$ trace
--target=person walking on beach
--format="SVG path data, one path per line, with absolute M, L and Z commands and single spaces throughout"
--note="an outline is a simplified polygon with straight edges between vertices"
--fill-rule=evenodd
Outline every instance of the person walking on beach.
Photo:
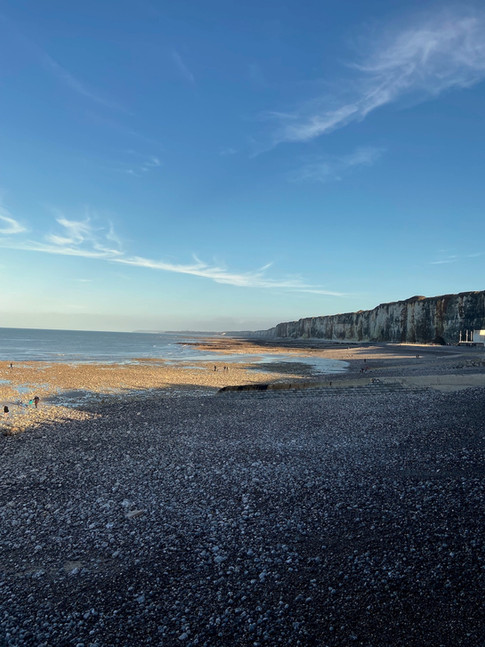
M 40 399 L 38 396 L 35 396 L 33 400 L 35 408 L 38 408 L 38 404 Z
M 4 412 L 4 416 L 7 417 L 8 417 L 9 413 L 9 409 L 7 405 L 5 405 L 3 410 Z

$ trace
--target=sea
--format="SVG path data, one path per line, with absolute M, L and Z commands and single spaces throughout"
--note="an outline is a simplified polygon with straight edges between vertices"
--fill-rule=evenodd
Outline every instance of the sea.
M 31 361 L 81 363 L 132 363 L 139 359 L 162 359 L 170 363 L 182 362 L 197 367 L 198 362 L 249 363 L 260 364 L 262 369 L 267 370 L 272 363 L 287 364 L 289 370 L 295 364 L 306 366 L 311 371 L 317 373 L 335 373 L 345 371 L 348 366 L 347 362 L 321 358 L 310 358 L 297 356 L 266 354 L 242 354 L 226 355 L 197 349 L 194 344 L 202 339 L 218 337 L 219 333 L 165 332 L 110 332 L 9 328 L 0 328 L 0 361 L 15 363 Z

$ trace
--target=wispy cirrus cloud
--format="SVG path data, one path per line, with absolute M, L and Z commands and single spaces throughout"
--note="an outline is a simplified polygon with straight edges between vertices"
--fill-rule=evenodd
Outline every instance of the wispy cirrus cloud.
M 435 260 L 430 262 L 429 264 L 433 265 L 452 264 L 465 261 L 469 259 L 479 258 L 484 254 L 479 252 L 478 253 L 462 254 L 463 255 L 443 253 L 440 254 L 441 258 Z
M 366 166 L 372 166 L 382 155 L 385 149 L 373 147 L 361 147 L 348 154 L 340 156 L 320 156 L 304 164 L 298 169 L 289 174 L 289 180 L 295 182 L 313 182 L 322 183 L 341 180 L 347 174 L 357 167 Z
M 39 45 L 24 34 L 15 22 L 1 12 L 0 19 L 8 28 L 8 32 L 14 38 L 16 43 L 25 51 L 29 52 L 32 57 L 53 77 L 57 79 L 62 85 L 77 95 L 106 108 L 128 113 L 125 107 L 108 98 L 101 92 L 92 88 L 89 84 L 81 80 L 75 75 L 60 63 Z
M 0 247 L 8 247 L 12 249 L 65 256 L 73 256 L 101 260 L 122 265 L 201 277 L 211 280 L 217 283 L 250 288 L 280 289 L 326 295 L 343 296 L 343 293 L 327 290 L 322 287 L 308 284 L 299 277 L 272 278 L 266 275 L 272 264 L 266 265 L 253 271 L 235 273 L 218 264 L 211 265 L 194 256 L 192 262 L 186 264 L 148 258 L 141 256 L 132 256 L 125 253 L 111 223 L 107 225 L 98 224 L 98 217 L 92 212 L 87 212 L 82 220 L 70 220 L 58 211 L 56 220 L 60 233 L 47 233 L 42 240 L 14 239 L 9 235 L 18 231 L 0 230 Z
M 75 93 L 85 98 L 106 108 L 112 109 L 123 112 L 128 112 L 125 108 L 117 103 L 106 98 L 101 93 L 96 91 L 80 80 L 48 54 L 39 48 L 36 48 L 39 53 L 40 59 L 44 67 L 58 79 L 62 84 Z
M 124 173 L 137 177 L 140 177 L 149 171 L 161 166 L 161 160 L 157 157 L 152 155 L 146 158 L 142 161 L 130 166 L 130 167 L 123 170 Z
M 177 52 L 174 48 L 171 52 L 171 58 L 175 63 L 177 68 L 181 75 L 189 84 L 194 85 L 196 84 L 195 78 L 193 74 L 184 61 L 178 51 Z
M 220 148 L 219 154 L 221 157 L 232 156 L 238 153 L 237 149 L 236 149 L 232 147 L 226 147 L 221 149 Z
M 309 285 L 298 278 L 272 279 L 265 275 L 271 264 L 266 265 L 254 271 L 240 273 L 232 272 L 226 268 L 216 265 L 210 265 L 194 256 L 194 264 L 175 264 L 138 257 L 117 259 L 115 261 L 123 264 L 202 277 L 212 280 L 217 283 L 226 284 L 240 287 L 285 289 L 295 291 L 320 294 L 324 295 L 343 296 L 343 293 L 325 290 L 316 286 Z
M 28 230 L 21 223 L 14 219 L 8 210 L 0 206 L 0 235 L 12 235 L 19 234 Z
M 481 9 L 469 9 L 450 8 L 430 15 L 414 17 L 405 28 L 390 28 L 381 30 L 382 35 L 368 47 L 359 60 L 348 66 L 348 77 L 342 80 L 342 90 L 330 95 L 319 96 L 291 111 L 269 113 L 265 117 L 275 124 L 271 145 L 287 142 L 305 142 L 343 127 L 352 122 L 362 120 L 369 114 L 379 108 L 409 96 L 421 101 L 438 95 L 453 88 L 467 88 L 485 79 L 485 11 Z
M 125 257 L 121 243 L 110 222 L 101 224 L 96 213 L 86 209 L 83 219 L 70 220 L 58 210 L 54 210 L 58 232 L 45 234 L 41 239 L 33 240 L 25 237 L 13 239 L 5 236 L 0 236 L 0 247 L 65 256 L 73 256 L 104 260 L 113 260 Z

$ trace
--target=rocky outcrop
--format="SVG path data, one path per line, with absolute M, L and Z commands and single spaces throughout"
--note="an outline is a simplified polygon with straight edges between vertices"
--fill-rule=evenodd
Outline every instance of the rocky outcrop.
M 382 304 L 371 310 L 358 312 L 305 318 L 292 322 L 281 323 L 266 331 L 260 331 L 259 335 L 269 337 L 294 338 L 318 338 L 334 341 L 367 341 L 425 343 L 431 342 L 450 343 L 458 343 L 460 331 L 481 329 L 485 329 L 485 291 L 477 291 L 426 298 L 422 296 L 415 296 L 404 301 Z

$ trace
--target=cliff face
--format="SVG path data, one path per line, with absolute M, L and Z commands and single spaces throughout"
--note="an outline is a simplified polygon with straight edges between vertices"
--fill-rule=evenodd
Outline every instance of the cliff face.
M 338 341 L 371 341 L 423 343 L 438 341 L 449 343 L 458 343 L 460 331 L 485 328 L 485 291 L 478 291 L 428 298 L 416 296 L 404 301 L 382 304 L 372 310 L 359 312 L 306 318 L 293 322 L 281 323 L 267 331 L 261 331 L 262 335 L 273 337 L 308 338 L 319 338 Z

